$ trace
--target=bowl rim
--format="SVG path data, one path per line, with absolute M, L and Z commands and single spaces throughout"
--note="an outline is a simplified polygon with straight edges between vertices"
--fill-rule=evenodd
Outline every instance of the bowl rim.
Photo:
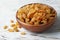
M 51 8 L 55 11 L 56 15 L 53 19 L 52 22 L 50 20 L 49 22 L 45 24 L 33 25 L 25 23 L 19 20 L 17 16 L 18 11 L 17 9 L 16 16 L 16 20 L 18 20 L 18 22 L 26 25 L 33 26 L 44 26 L 52 23 L 54 20 L 55 19 L 57 18 L 57 14 L 56 10 L 52 7 L 46 4 L 40 3 L 29 3 L 31 4 L 27 4 L 19 8 L 19 9 L 27 5 L 36 4 L 40 4 L 45 5 Z

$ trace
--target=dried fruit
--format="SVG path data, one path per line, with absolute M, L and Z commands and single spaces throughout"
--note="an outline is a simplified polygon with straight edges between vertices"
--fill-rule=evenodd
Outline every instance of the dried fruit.
M 12 29 L 8 29 L 9 32 L 14 32 L 14 30 Z
M 13 19 L 12 21 L 11 19 L 11 23 L 14 23 Z
M 21 32 L 21 35 L 25 35 L 26 33 L 25 32 Z
M 6 25 L 5 24 L 4 29 L 7 29 L 9 27 Z
M 45 23 L 42 22 L 44 25 L 45 24 L 49 21 L 46 20 L 44 20 L 44 18 L 46 19 L 50 19 L 49 22 L 50 20 L 54 19 L 54 18 L 56 15 L 57 14 L 53 12 L 53 8 L 52 10 L 49 6 L 41 4 L 36 3 L 32 3 L 32 4 L 29 5 L 29 4 L 22 7 L 18 10 L 17 16 L 19 19 L 21 21 L 28 24 L 34 25 L 38 24 L 37 25 L 41 24 L 38 22 L 40 22 L 43 20 L 45 21 L 43 22 Z M 37 22 L 35 22 L 36 19 Z M 27 12 L 27 10 L 28 10 L 28 11 Z
M 16 21 L 16 26 L 19 28 L 21 28 L 21 25 L 17 22 Z
M 11 27 L 14 27 L 15 25 L 16 24 L 11 24 Z
M 13 31 L 18 32 L 19 32 L 19 30 L 17 28 Z

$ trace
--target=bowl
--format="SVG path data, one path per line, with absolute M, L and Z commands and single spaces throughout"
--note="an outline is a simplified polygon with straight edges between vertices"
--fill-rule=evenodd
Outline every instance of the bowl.
M 54 18 L 47 23 L 46 24 L 34 25 L 28 24 L 21 21 L 20 22 L 19 18 L 17 17 L 18 11 L 17 9 L 16 15 L 16 19 L 19 24 L 20 25 L 24 28 L 32 32 L 42 32 L 46 31 L 51 28 L 54 23 L 55 22 L 57 17 L 57 13 L 55 9 L 52 7 L 48 5 L 40 3 L 32 3 L 30 4 L 26 4 L 28 5 L 35 4 L 39 4 L 47 6 L 52 9 L 52 12 L 53 10 L 55 14 L 56 14 Z M 27 6 L 25 5 L 21 7 L 20 8 Z

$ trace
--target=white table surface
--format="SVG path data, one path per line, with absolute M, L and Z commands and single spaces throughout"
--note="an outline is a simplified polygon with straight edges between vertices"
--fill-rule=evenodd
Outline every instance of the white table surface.
M 60 0 L 0 0 L 0 40 L 60 40 L 60 30 L 57 29 L 60 29 Z M 20 32 L 15 32 L 12 33 L 8 32 L 5 30 L 3 28 L 4 25 L 8 25 L 10 28 L 10 21 L 12 18 L 15 22 L 16 20 L 16 18 L 15 17 L 17 9 L 22 6 L 26 4 L 30 4 L 28 3 L 42 3 L 50 5 L 50 6 L 54 7 L 57 12 L 57 17 L 58 15 L 56 23 L 54 24 L 52 28 L 47 31 L 43 33 L 39 33 L 39 34 L 29 32 L 26 30 L 22 28 L 21 30 L 20 28 Z M 24 31 L 28 34 L 24 35 L 22 35 L 19 33 L 22 31 Z

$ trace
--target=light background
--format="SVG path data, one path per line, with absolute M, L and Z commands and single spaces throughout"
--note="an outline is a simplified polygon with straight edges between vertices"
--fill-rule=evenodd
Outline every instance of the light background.
M 0 0 L 0 40 L 6 40 L 4 39 L 9 40 L 60 40 L 60 30 L 57 29 L 60 29 L 60 0 Z M 26 30 L 24 30 L 22 27 L 21 31 L 25 31 L 27 32 L 27 35 L 24 36 L 20 35 L 20 32 L 15 33 L 14 31 L 14 33 L 10 33 L 3 29 L 4 24 L 5 25 L 8 25 L 10 28 L 10 20 L 12 19 L 16 21 L 15 14 L 16 16 L 16 12 L 18 9 L 19 8 L 24 5 L 26 4 L 30 4 L 28 3 L 42 3 L 47 4 L 53 7 L 57 12 L 57 17 L 58 15 L 57 20 L 53 27 L 47 31 L 43 33 L 37 34 L 29 32 Z M 33 35 L 37 35 L 38 36 L 33 36 Z M 32 35 L 31 36 L 31 34 L 32 34 Z M 2 37 L 3 36 L 5 37 Z

